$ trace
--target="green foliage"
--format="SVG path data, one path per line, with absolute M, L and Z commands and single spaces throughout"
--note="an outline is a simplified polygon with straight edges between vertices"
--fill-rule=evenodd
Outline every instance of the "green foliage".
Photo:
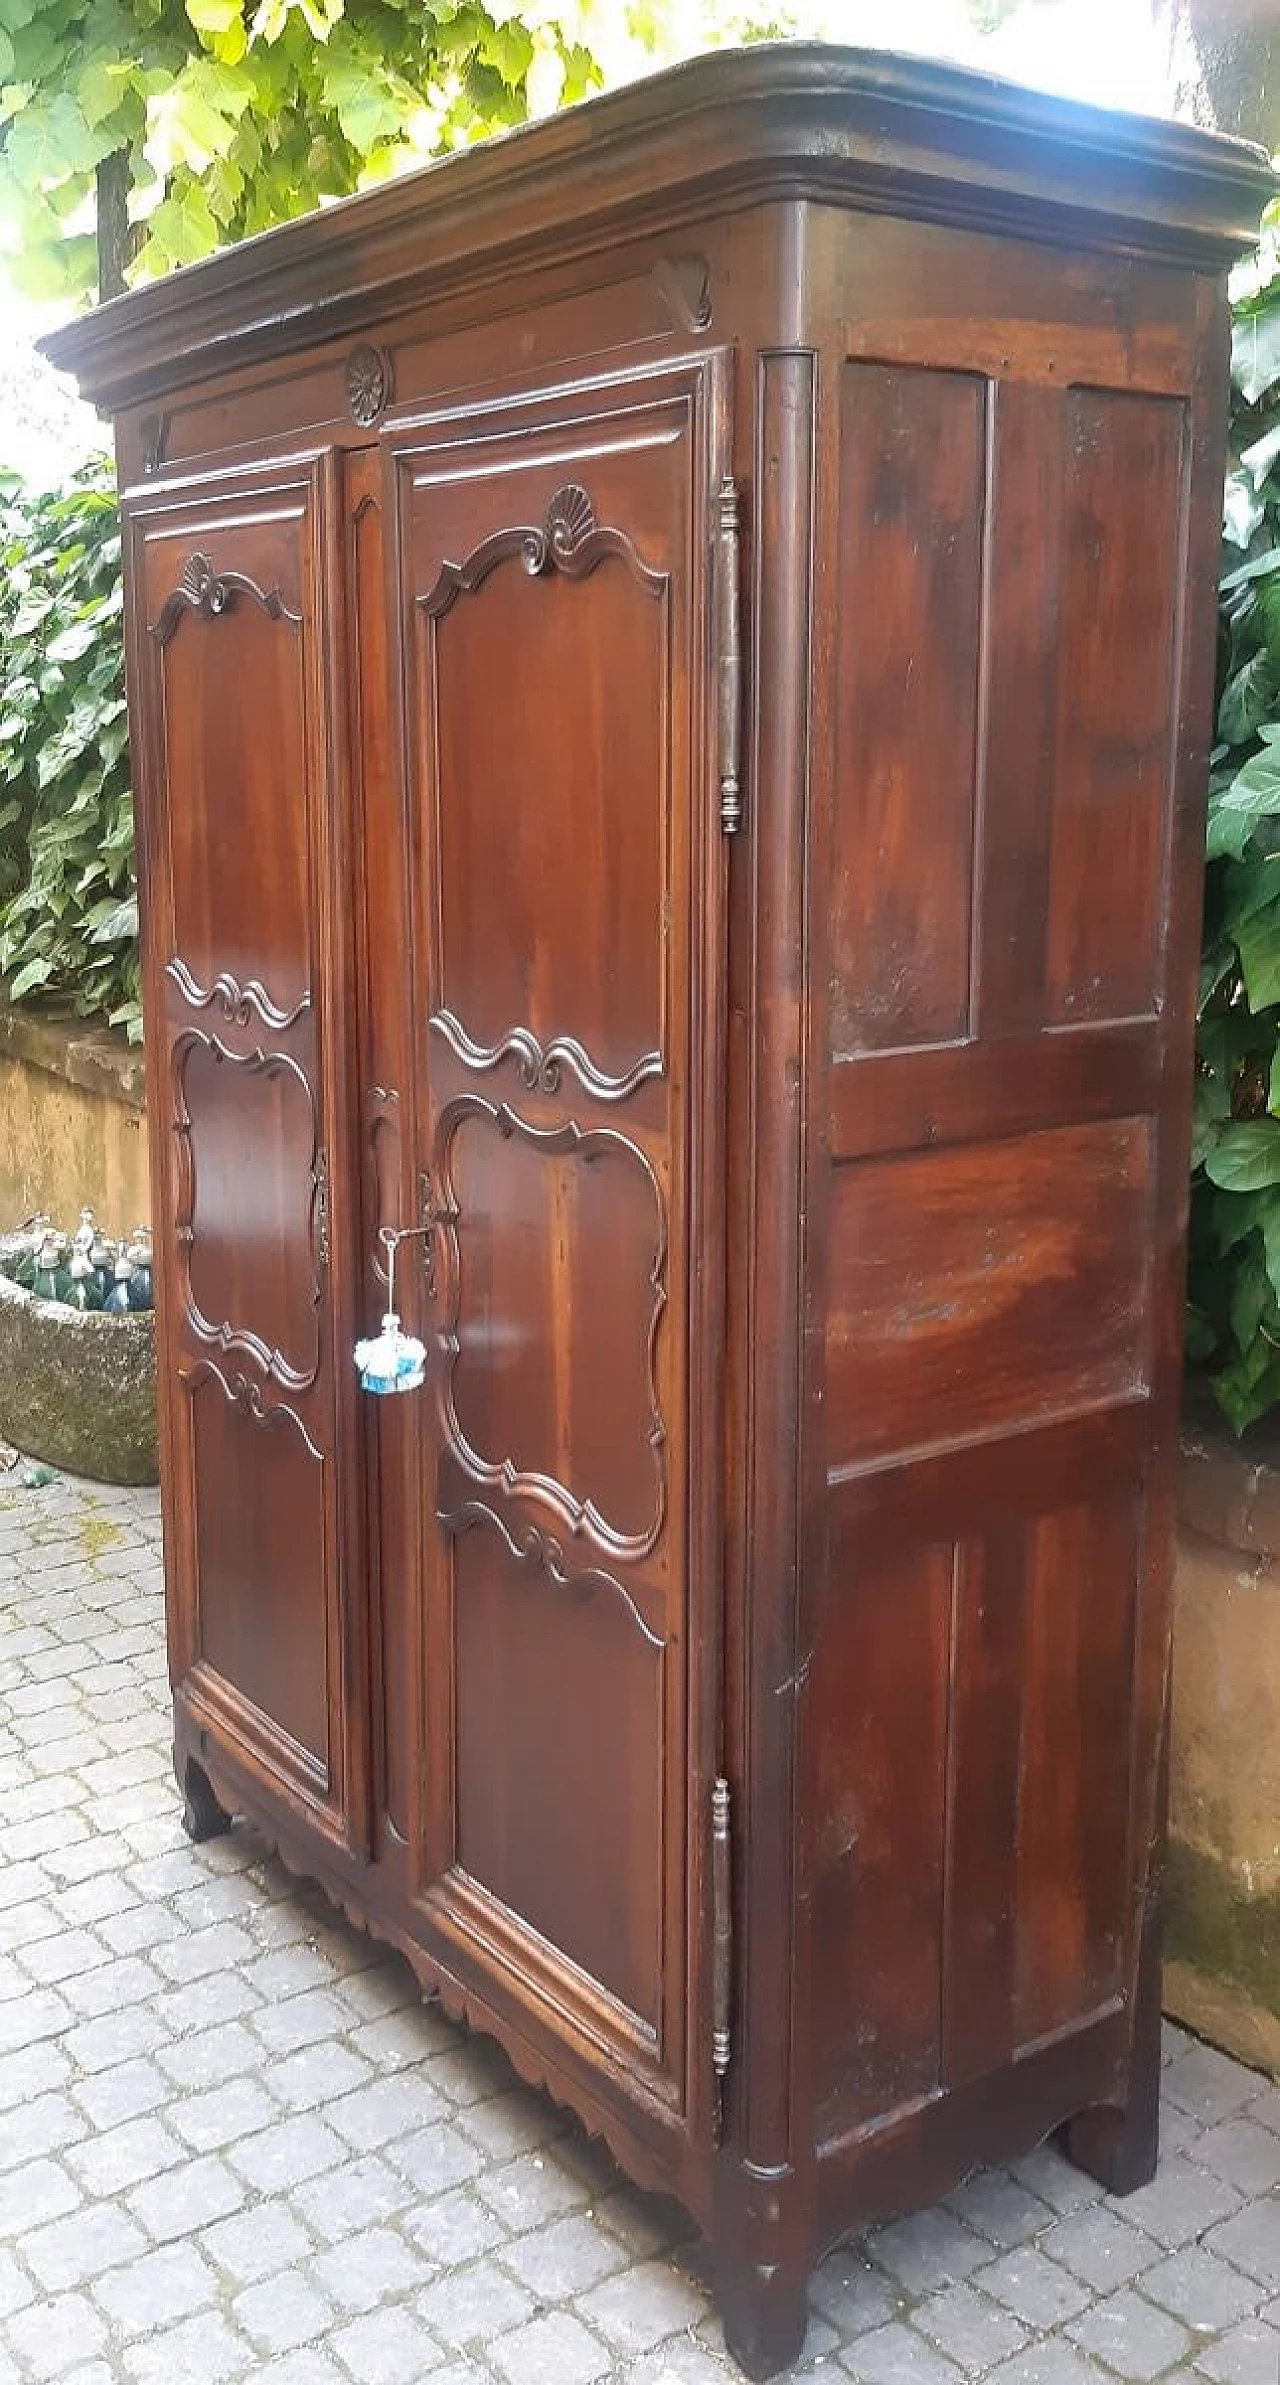
M 1257 256 L 1236 278 L 1232 353 L 1233 433 L 1225 503 L 1225 545 L 1220 607 L 1217 736 L 1211 768 L 1206 896 L 1198 1032 L 1188 1347 L 1190 1360 L 1205 1367 L 1219 1404 L 1238 1433 L 1280 1402 L 1280 205 L 1269 210 Z
M 104 461 L 84 467 L 57 491 L 38 491 L 0 472 L 0 654 L 5 659 L 0 704 L 0 984 L 11 998 L 55 993 L 84 1015 L 105 1014 L 137 1040 L 141 1034 L 133 832 L 125 714 L 119 520 L 112 473 Z
M 586 93 L 604 78 L 597 55 L 636 46 L 622 0 L 451 0 L 146 0 L 0 0 L 0 237 L 12 279 L 33 298 L 91 294 L 96 282 L 95 199 L 99 169 L 117 155 L 128 159 L 128 212 L 136 249 L 130 278 L 151 277 L 238 239 Z M 657 25 L 646 21 L 642 38 L 656 41 Z

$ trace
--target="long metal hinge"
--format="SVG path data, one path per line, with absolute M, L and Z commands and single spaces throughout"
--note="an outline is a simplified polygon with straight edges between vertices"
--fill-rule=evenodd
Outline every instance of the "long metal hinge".
M 718 739 L 721 828 L 726 835 L 736 834 L 742 826 L 743 808 L 741 767 L 743 688 L 740 612 L 740 513 L 738 491 L 728 475 L 721 482 L 716 501 L 717 545 Z
M 712 1962 L 712 2064 L 718 2080 L 727 2074 L 731 2057 L 731 2009 L 733 1949 L 732 1896 L 731 1794 L 728 1781 L 722 1775 L 713 1782 L 711 1806 Z

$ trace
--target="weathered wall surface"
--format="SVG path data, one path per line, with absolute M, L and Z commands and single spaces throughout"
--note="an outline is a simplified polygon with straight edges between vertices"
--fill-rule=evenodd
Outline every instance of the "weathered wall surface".
M 36 1211 L 45 1210 L 59 1225 L 74 1226 L 80 1206 L 89 1205 L 109 1234 L 122 1235 L 149 1217 L 142 1057 L 121 1038 L 76 1021 L 57 1022 L 0 1005 L 0 1232 Z

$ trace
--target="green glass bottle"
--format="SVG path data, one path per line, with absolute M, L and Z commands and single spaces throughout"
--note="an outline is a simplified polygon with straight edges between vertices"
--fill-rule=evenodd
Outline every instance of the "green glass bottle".
M 49 1228 L 49 1219 L 41 1213 L 31 1220 L 24 1232 L 23 1247 L 13 1270 L 13 1280 L 28 1292 L 33 1289 L 38 1256 Z
M 64 1301 L 70 1282 L 67 1245 L 64 1238 L 50 1231 L 43 1238 L 36 1260 L 32 1289 L 37 1297 L 53 1301 Z
M 95 1233 L 88 1255 L 94 1271 L 100 1296 L 100 1305 L 104 1303 L 113 1283 L 117 1248 L 100 1230 Z
M 113 1281 L 103 1303 L 105 1312 L 113 1314 L 123 1314 L 128 1312 L 130 1305 L 129 1288 L 134 1269 L 127 1253 L 122 1247 L 115 1261 Z

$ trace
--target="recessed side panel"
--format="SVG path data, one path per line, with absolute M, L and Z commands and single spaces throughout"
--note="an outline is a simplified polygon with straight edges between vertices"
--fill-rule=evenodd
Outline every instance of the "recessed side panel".
M 1000 1519 L 953 1542 L 882 1530 L 871 1509 L 837 1526 L 815 1641 L 811 1716 L 816 1758 L 815 1920 L 824 1950 L 816 2010 L 818 2141 L 836 2141 L 891 2124 L 917 2105 L 993 2076 L 1049 2041 L 1114 2017 L 1123 2001 L 1129 1914 L 1127 1822 L 1141 1497 L 1131 1485 L 1060 1507 L 1011 1496 Z
M 1057 741 L 1048 876 L 1046 979 L 1047 1016 L 1056 1023 L 1150 1013 L 1156 1002 L 1165 838 L 1173 757 L 1170 719 L 1179 626 L 1178 596 L 1186 419 L 1184 406 L 1173 399 L 1075 387 L 1065 401 Z
M 831 890 L 831 1033 L 836 1050 L 863 1050 L 950 1040 L 966 1031 L 969 1016 L 970 926 L 986 470 L 986 384 L 980 376 L 859 362 L 846 365 L 841 390 L 840 447 L 842 537 L 839 557 L 836 770 L 839 798 Z
M 955 1551 L 946 1543 L 890 1550 L 860 1565 L 834 1568 L 825 1591 L 814 1659 L 811 1718 L 817 1753 L 815 1921 L 824 1951 L 817 1988 L 818 2126 L 822 2136 L 936 2089 L 941 2057 L 950 1649 Z
M 829 1460 L 835 1469 L 1088 1407 L 1142 1390 L 1148 1295 L 1149 1133 L 1144 1120 L 1120 1120 L 1054 1129 L 1017 1139 L 861 1162 L 838 1173 L 833 1186 L 827 1349 Z

